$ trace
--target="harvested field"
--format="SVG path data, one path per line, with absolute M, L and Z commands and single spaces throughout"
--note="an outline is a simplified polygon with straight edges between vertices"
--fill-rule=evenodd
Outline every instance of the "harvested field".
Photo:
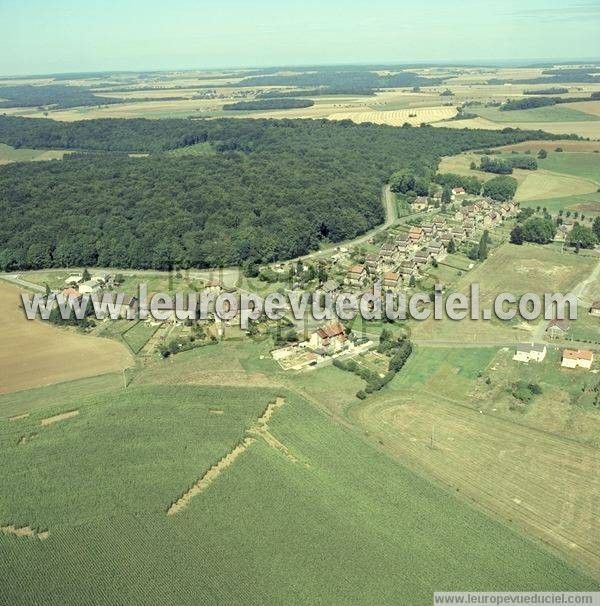
M 46 426 L 68 419 L 72 418 L 79 415 L 79 410 L 72 410 L 45 418 L 41 420 L 41 425 Z
M 353 413 L 354 420 L 383 444 L 388 451 L 412 467 L 442 482 L 467 499 L 511 522 L 549 545 L 566 559 L 583 567 L 593 574 L 600 570 L 600 519 L 597 507 L 598 479 L 594 471 L 600 464 L 600 451 L 592 448 L 485 414 L 463 406 L 463 398 L 455 400 L 422 389 L 417 393 L 408 389 L 375 397 L 360 404 Z
M 386 124 L 394 126 L 401 126 L 405 123 L 416 125 L 423 123 L 432 123 L 441 121 L 453 117 L 457 112 L 455 107 L 438 106 L 438 107 L 415 108 L 386 111 L 371 111 L 339 113 L 333 113 L 328 118 L 332 120 L 344 120 L 348 119 L 358 123 L 369 122 L 377 124 Z
M 0 283 L 0 335 L 3 345 L 0 355 L 0 367 L 3 371 L 0 383 L 0 393 L 7 393 L 88 376 L 92 376 L 120 370 L 132 365 L 132 358 L 123 345 L 107 339 L 101 339 L 58 328 L 42 321 L 28 321 L 20 308 L 19 289 L 4 283 Z

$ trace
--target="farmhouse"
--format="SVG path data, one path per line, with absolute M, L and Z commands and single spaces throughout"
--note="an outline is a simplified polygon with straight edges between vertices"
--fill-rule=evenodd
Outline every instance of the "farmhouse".
M 424 235 L 423 230 L 421 227 L 414 226 L 412 227 L 411 227 L 408 233 L 409 238 L 412 243 L 417 243 L 421 241 L 423 239 Z
M 383 286 L 389 288 L 395 288 L 393 289 L 399 288 L 402 284 L 402 275 L 398 272 L 385 272 L 383 275 Z
M 365 258 L 365 263 L 366 267 L 369 272 L 373 273 L 377 271 L 379 256 L 373 253 L 368 253 Z
M 91 279 L 103 284 L 107 284 L 110 280 L 111 276 L 109 273 L 105 272 L 100 272 Z
M 321 290 L 325 293 L 329 293 L 331 294 L 336 292 L 340 289 L 340 285 L 337 281 L 333 280 L 328 280 L 322 285 Z
M 100 289 L 100 285 L 98 281 L 94 279 L 91 279 L 79 285 L 79 292 L 82 294 L 91 294 L 96 292 Z
M 465 189 L 461 187 L 457 187 L 452 189 L 451 194 L 451 198 L 453 201 L 456 197 L 463 196 L 466 194 Z
M 62 292 L 63 297 L 71 304 L 72 304 L 74 300 L 81 298 L 81 293 L 77 290 L 73 288 L 70 287 L 65 289 Z
M 360 285 L 366 277 L 366 273 L 365 266 L 359 264 L 351 267 L 348 271 L 346 275 L 345 282 L 351 285 Z
M 565 320 L 560 320 L 554 319 L 549 322 L 546 331 L 551 338 L 559 338 L 564 336 L 568 334 L 571 328 L 569 323 Z
M 412 204 L 412 209 L 417 212 L 425 211 L 428 207 L 428 202 L 427 197 L 423 196 L 420 196 L 416 198 Z
M 434 223 L 425 222 L 427 223 L 421 223 L 421 227 L 426 238 L 430 238 L 436 233 L 437 229 Z
M 428 247 L 427 251 L 432 257 L 437 259 L 444 252 L 444 248 L 442 243 L 440 242 L 432 242 Z
M 328 353 L 336 353 L 347 347 L 347 336 L 344 326 L 339 322 L 334 322 L 319 328 L 311 335 L 308 346 L 317 351 L 322 350 Z
M 222 291 L 223 287 L 222 283 L 218 280 L 214 279 L 215 280 L 209 280 L 205 285 L 203 289 L 213 293 L 218 294 Z
M 593 362 L 593 352 L 589 350 L 575 350 L 565 349 L 562 353 L 562 357 L 561 366 L 568 368 L 579 368 L 590 369 Z
M 527 362 L 534 361 L 539 363 L 543 361 L 548 350 L 544 344 L 525 343 L 523 344 L 518 344 L 512 360 L 523 362 Z
M 595 301 L 591 306 L 589 310 L 589 314 L 600 316 L 600 299 L 599 301 Z
M 69 285 L 72 284 L 78 284 L 83 281 L 83 276 L 79 274 L 69 276 L 66 280 L 65 278 L 65 284 Z

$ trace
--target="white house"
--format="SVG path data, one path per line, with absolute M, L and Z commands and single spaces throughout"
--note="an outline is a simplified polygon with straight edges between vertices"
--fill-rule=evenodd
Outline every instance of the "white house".
M 547 352 L 547 348 L 545 344 L 523 343 L 516 346 L 515 356 L 513 356 L 513 360 L 523 362 L 527 362 L 534 361 L 539 363 L 543 361 Z
M 78 284 L 83 281 L 83 276 L 79 274 L 74 274 L 65 279 L 65 284 L 69 285 L 72 284 Z
M 339 322 L 333 322 L 319 328 L 310 336 L 309 343 L 309 347 L 314 350 L 324 350 L 328 353 L 336 353 L 347 347 L 347 336 L 344 326 Z
M 567 368 L 579 368 L 590 369 L 592 365 L 594 357 L 593 352 L 589 350 L 575 350 L 565 349 L 562 353 L 562 357 L 561 366 Z
M 100 289 L 100 285 L 97 280 L 92 279 L 79 285 L 79 293 L 84 294 L 91 294 L 96 292 Z

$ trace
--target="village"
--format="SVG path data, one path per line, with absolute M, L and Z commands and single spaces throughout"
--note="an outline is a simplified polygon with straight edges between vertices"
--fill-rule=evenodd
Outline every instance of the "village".
M 519 210 L 518 204 L 512 201 L 500 202 L 488 197 L 468 195 L 462 187 L 452 188 L 451 203 L 445 208 L 441 203 L 441 193 L 435 193 L 430 197 L 418 196 L 411 203 L 411 214 L 403 221 L 368 239 L 364 246 L 338 246 L 327 255 L 319 256 L 316 262 L 319 271 L 309 269 L 308 261 L 287 262 L 261 268 L 261 272 L 277 276 L 273 279 L 283 281 L 285 276 L 290 280 L 280 292 L 289 293 L 312 288 L 317 296 L 329 296 L 333 302 L 341 292 L 357 295 L 373 294 L 376 283 L 383 293 L 409 294 L 424 286 L 430 271 L 461 249 L 466 256 L 468 250 L 516 215 Z M 360 331 L 352 331 L 352 327 L 337 320 L 319 324 L 309 320 L 299 324 L 285 317 L 277 323 L 263 318 L 251 324 L 245 336 L 276 335 L 271 356 L 285 370 L 306 370 L 333 363 L 336 358 L 361 360 L 376 357 L 377 337 Z M 181 320 L 177 311 L 188 311 L 183 301 L 174 301 L 161 322 L 150 317 L 144 322 L 151 337 L 143 348 L 146 353 L 158 351 L 165 355 L 174 355 L 178 351 L 220 340 L 239 323 L 239 316 L 223 321 L 213 313 L 202 320 Z M 64 281 L 63 296 L 73 303 L 85 295 L 95 296 L 108 291 L 119 291 L 124 279 L 122 275 L 100 271 L 92 275 L 86 270 L 68 276 Z M 593 350 L 564 349 L 560 364 L 566 368 L 591 369 L 594 357 Z M 517 345 L 513 360 L 521 362 L 542 362 L 548 347 L 543 343 L 523 343 Z M 212 278 L 200 281 L 199 289 L 218 295 L 223 292 L 236 293 L 245 292 L 239 285 L 225 285 L 222 280 Z M 137 318 L 139 303 L 136 294 L 124 294 L 119 312 L 122 321 Z M 568 339 L 570 328 L 568 321 L 551 320 L 544 331 L 549 340 Z M 557 239 L 564 238 L 575 222 L 566 217 L 559 226 Z M 387 362 L 379 355 L 377 372 L 383 377 Z M 600 302 L 595 302 L 589 310 L 591 315 L 600 315 Z M 474 265 L 470 263 L 464 270 L 468 270 Z

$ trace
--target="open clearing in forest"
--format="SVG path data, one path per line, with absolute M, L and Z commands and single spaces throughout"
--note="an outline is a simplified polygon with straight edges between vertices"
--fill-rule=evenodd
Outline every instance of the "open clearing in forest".
M 19 289 L 0 281 L 0 336 L 2 340 L 2 349 L 0 353 L 0 368 L 2 368 L 2 380 L 0 384 L 0 393 L 7 393 L 78 378 L 112 372 L 128 367 L 132 364 L 132 358 L 124 346 L 114 341 L 76 333 L 72 330 L 60 329 L 40 320 L 29 321 L 25 317 L 20 305 Z
M 5 144 L 0 143 L 0 165 L 16 162 L 42 161 L 44 160 L 61 159 L 67 152 L 63 150 L 42 150 L 21 148 L 17 149 Z

